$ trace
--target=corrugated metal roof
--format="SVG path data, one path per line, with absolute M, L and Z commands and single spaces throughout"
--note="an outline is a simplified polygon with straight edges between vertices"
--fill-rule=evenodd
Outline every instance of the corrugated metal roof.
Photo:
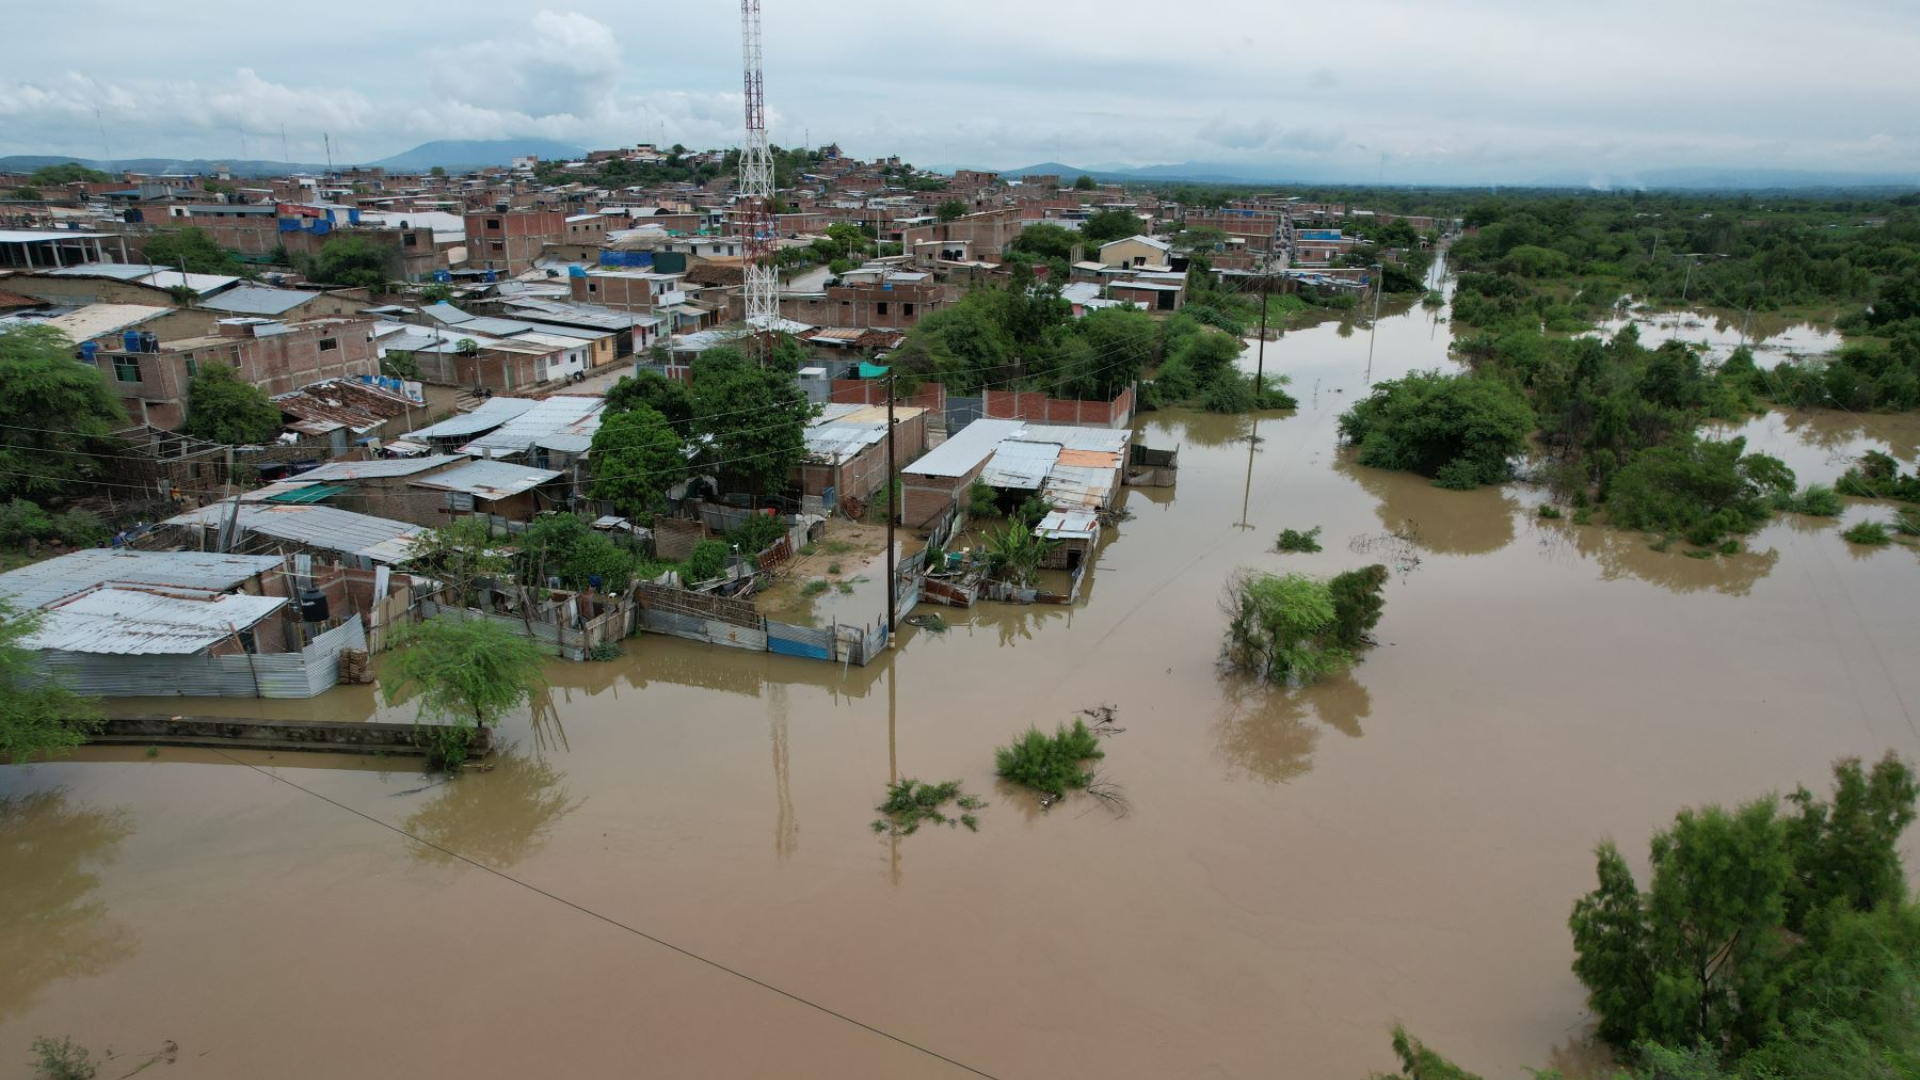
M 145 305 L 120 304 L 90 304 L 48 315 L 33 313 L 12 316 L 0 321 L 0 332 L 19 327 L 43 325 L 55 327 L 76 343 L 94 339 L 126 330 L 172 312 L 174 308 Z
M 346 481 L 410 476 L 466 460 L 463 454 L 441 454 L 432 456 L 332 462 L 298 474 L 297 479 L 310 482 L 329 481 Z
M 562 475 L 560 471 L 530 468 L 505 462 L 491 461 L 474 461 L 424 479 L 412 481 L 412 486 L 467 493 L 489 500 L 505 498 L 531 489 Z
M 1005 440 L 1000 443 L 981 474 L 981 479 L 992 487 L 1007 489 L 1038 490 L 1061 453 L 1058 444 Z
M 1033 531 L 1039 536 L 1056 539 L 1091 539 L 1098 534 L 1098 517 L 1092 510 L 1084 509 L 1056 510 L 1045 515 Z
M 1017 435 L 1010 436 L 1024 441 L 1057 443 L 1067 449 L 1094 450 L 1124 453 L 1132 433 L 1125 429 L 1074 426 L 1064 425 L 1025 424 Z
M 287 598 L 237 594 L 178 596 L 129 589 L 101 588 L 47 610 L 35 632 L 22 642 L 27 648 L 96 654 L 193 654 L 254 625 L 288 603 Z
M 404 561 L 412 538 L 426 529 L 412 524 L 355 513 L 322 504 L 306 505 L 283 505 L 241 502 L 237 509 L 237 521 L 242 530 L 320 550 L 338 552 L 390 563 Z M 232 507 L 224 502 L 168 518 L 167 524 L 216 529 Z
M 534 406 L 495 429 L 459 448 L 462 452 L 487 457 L 502 457 L 524 452 L 535 445 L 572 452 L 582 452 L 590 446 L 592 434 L 597 430 L 604 401 L 602 397 L 579 395 L 557 395 L 535 402 Z
M 939 446 L 900 471 L 908 474 L 947 478 L 964 476 L 992 455 L 999 443 L 1025 427 L 1021 421 L 980 419 L 974 421 L 951 436 Z
M 262 501 L 284 504 L 305 504 L 316 503 L 349 490 L 345 486 L 318 484 L 307 484 L 275 492 Z
M 472 412 L 452 417 L 424 428 L 407 433 L 407 437 L 416 439 L 445 438 L 474 435 L 496 428 L 533 408 L 537 403 L 533 398 L 493 397 L 485 400 Z
M 323 294 L 316 292 L 280 289 L 257 286 L 239 286 L 205 301 L 202 306 L 208 309 L 238 314 L 261 315 L 274 315 L 281 314 Z
M 101 548 L 75 551 L 0 574 L 0 596 L 10 601 L 17 610 L 30 610 L 110 581 L 222 592 L 282 564 L 281 557 L 192 552 L 153 552 Z
M 1056 464 L 1050 471 L 1041 489 L 1043 496 L 1058 506 L 1093 508 L 1106 506 L 1112 494 L 1117 473 L 1115 468 L 1096 468 Z

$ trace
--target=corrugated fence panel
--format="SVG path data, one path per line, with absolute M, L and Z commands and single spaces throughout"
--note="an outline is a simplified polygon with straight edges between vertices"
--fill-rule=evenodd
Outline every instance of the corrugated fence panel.
M 833 659 L 834 635 L 832 631 L 783 623 L 769 620 L 767 624 L 767 644 L 770 652 L 786 655 L 826 660 Z
M 768 645 L 766 632 L 732 625 L 721 621 L 649 608 L 644 611 L 646 630 L 700 641 L 766 652 Z
M 40 653 L 43 671 L 87 696 L 213 696 L 305 699 L 319 695 L 338 683 L 339 652 L 346 648 L 365 649 L 366 637 L 358 619 L 350 619 L 317 637 L 302 653 L 215 656 L 121 655 L 84 654 L 52 651 Z

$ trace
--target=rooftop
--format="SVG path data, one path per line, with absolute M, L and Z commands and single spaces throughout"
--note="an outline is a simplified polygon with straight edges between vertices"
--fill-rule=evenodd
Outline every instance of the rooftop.
M 560 471 L 531 468 L 500 461 L 473 461 L 467 464 L 412 482 L 412 486 L 466 493 L 487 500 L 501 499 L 524 492 L 563 475 Z
M 251 627 L 288 603 L 288 598 L 234 594 L 167 595 L 139 589 L 101 588 L 47 610 L 35 632 L 22 642 L 27 648 L 98 654 L 194 654 Z
M 282 314 L 323 294 L 316 292 L 281 289 L 258 286 L 242 285 L 205 301 L 202 306 L 207 309 L 237 314 L 260 315 L 275 315 Z
M 218 591 L 228 590 L 257 575 L 274 569 L 283 561 L 277 556 L 255 556 L 194 552 L 155 552 L 97 548 L 75 551 L 0 574 L 0 597 L 10 601 L 17 610 L 31 610 L 108 582 L 116 582 Z
M 525 452 L 535 445 L 572 453 L 584 452 L 590 444 L 592 435 L 598 428 L 604 401 L 603 397 L 580 395 L 557 395 L 535 402 L 533 406 L 494 429 L 459 448 L 461 452 L 489 458 L 509 456 Z
M 443 455 L 418 457 L 333 462 L 298 474 L 297 479 L 306 482 L 341 481 L 404 477 L 435 469 L 466 460 L 463 455 Z
M 59 329 L 73 342 L 82 342 L 121 332 L 172 312 L 174 308 L 127 304 L 89 304 L 80 307 L 56 309 L 53 313 L 25 312 L 0 319 L 0 332 L 25 326 L 44 325 Z
M 217 529 L 226 513 L 237 513 L 238 525 L 245 531 L 318 549 L 363 557 L 379 563 L 398 563 L 406 558 L 412 537 L 427 530 L 408 523 L 350 512 L 326 505 L 285 505 L 241 502 L 236 505 L 224 503 L 193 510 L 170 519 L 165 524 Z
M 407 433 L 408 438 L 418 439 L 459 437 L 475 435 L 494 429 L 534 407 L 536 399 L 500 396 L 486 399 L 472 412 L 454 416 L 424 428 Z

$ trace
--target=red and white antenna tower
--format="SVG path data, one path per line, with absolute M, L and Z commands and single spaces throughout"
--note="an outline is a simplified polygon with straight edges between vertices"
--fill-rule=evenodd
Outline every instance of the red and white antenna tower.
M 742 241 L 746 322 L 751 330 L 764 334 L 774 329 L 778 312 L 776 271 L 771 263 L 775 237 L 774 200 L 774 172 L 765 120 L 763 88 L 760 0 L 741 0 L 745 110 L 745 142 L 740 155 L 736 223 Z

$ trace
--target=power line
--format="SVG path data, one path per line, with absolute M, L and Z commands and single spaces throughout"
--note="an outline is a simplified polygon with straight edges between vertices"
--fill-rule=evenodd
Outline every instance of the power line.
M 245 767 L 389 831 L 584 915 L 785 998 L 966 1072 L 990 1080 L 1001 1080 L 994 1075 L 796 993 L 774 985 L 738 969 L 671 942 L 420 836 L 259 766 L 235 758 L 223 750 L 215 749 L 216 753 L 233 763 Z

